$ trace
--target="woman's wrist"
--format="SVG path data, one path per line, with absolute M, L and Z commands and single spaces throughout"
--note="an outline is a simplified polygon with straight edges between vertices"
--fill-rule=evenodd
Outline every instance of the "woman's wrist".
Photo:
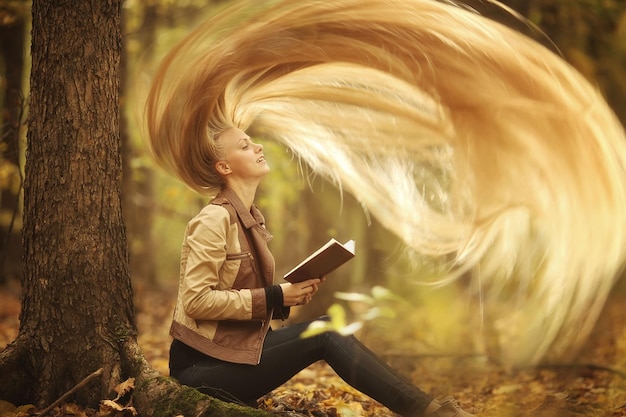
M 277 284 L 270 286 L 265 288 L 266 300 L 267 310 L 269 311 L 273 309 L 278 309 L 282 308 L 284 303 L 283 296 L 282 288 Z

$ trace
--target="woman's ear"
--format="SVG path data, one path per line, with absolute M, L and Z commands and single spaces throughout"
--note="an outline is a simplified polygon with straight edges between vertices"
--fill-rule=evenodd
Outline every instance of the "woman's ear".
M 215 165 L 216 171 L 221 175 L 226 175 L 232 172 L 230 166 L 224 161 L 218 161 Z

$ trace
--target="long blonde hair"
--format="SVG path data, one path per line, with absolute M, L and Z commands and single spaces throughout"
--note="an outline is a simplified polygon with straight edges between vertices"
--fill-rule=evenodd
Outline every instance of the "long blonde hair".
M 154 158 L 196 191 L 212 196 L 218 188 L 209 166 L 215 155 L 213 135 L 231 126 L 272 137 L 289 147 L 316 172 L 324 175 L 355 196 L 379 221 L 421 254 L 447 260 L 449 280 L 468 272 L 488 290 L 487 301 L 507 295 L 520 306 L 502 320 L 502 359 L 513 364 L 534 364 L 549 355 L 563 355 L 580 345 L 590 331 L 623 264 L 626 252 L 626 143 L 623 128 L 596 89 L 561 58 L 529 38 L 464 8 L 431 0 L 354 0 L 240 1 L 203 23 L 171 51 L 157 71 L 147 102 L 146 117 Z

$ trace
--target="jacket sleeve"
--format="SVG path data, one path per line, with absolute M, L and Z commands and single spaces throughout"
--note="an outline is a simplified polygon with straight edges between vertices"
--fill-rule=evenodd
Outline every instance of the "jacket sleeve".
M 282 307 L 277 309 L 274 309 L 273 312 L 272 319 L 281 320 L 286 320 L 289 318 L 290 314 L 290 309 L 292 308 L 285 306 Z
M 209 204 L 199 215 L 189 222 L 183 244 L 181 264 L 182 284 L 182 301 L 185 312 L 189 317 L 198 320 L 261 320 L 266 319 L 266 308 L 265 292 L 263 288 L 251 289 L 232 289 L 232 283 L 238 269 L 235 265 L 231 270 L 223 271 L 227 255 L 227 247 L 232 238 L 229 234 L 231 230 L 229 212 L 221 206 Z

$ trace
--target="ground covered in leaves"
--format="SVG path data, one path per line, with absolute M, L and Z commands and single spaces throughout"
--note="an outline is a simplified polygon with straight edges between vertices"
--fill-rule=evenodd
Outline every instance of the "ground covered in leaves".
M 454 395 L 466 410 L 485 417 L 519 417 L 523 416 L 552 417 L 626 417 L 626 315 L 624 311 L 625 295 L 616 295 L 608 303 L 592 336 L 578 359 L 574 362 L 549 365 L 535 369 L 507 370 L 484 356 L 467 354 L 463 352 L 448 352 L 442 355 L 417 353 L 390 348 L 389 344 L 374 342 L 368 344 L 395 367 L 423 389 L 436 397 Z M 389 410 L 348 386 L 325 364 L 318 363 L 302 371 L 288 383 L 259 400 L 259 407 L 276 413 L 293 412 L 314 417 L 394 416 Z M 175 295 L 171 290 L 150 290 L 143 287 L 136 290 L 137 323 L 140 333 L 139 341 L 149 362 L 163 374 L 167 374 L 167 360 L 169 344 L 168 327 Z M 19 292 L 13 287 L 0 288 L 0 350 L 18 334 Z M 72 404 L 61 404 L 51 412 L 50 416 L 105 416 L 103 411 L 83 410 Z M 37 410 L 28 407 L 16 408 L 0 402 L 0 417 L 35 415 Z

